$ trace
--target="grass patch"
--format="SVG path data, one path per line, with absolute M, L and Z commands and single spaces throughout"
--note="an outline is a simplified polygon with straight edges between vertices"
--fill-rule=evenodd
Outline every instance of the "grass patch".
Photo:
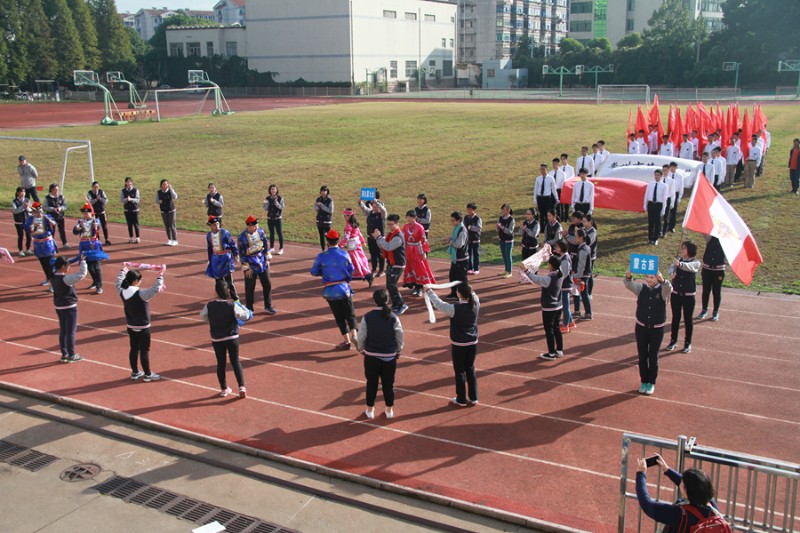
M 4 131 L 3 135 L 92 139 L 96 176 L 111 198 L 109 215 L 112 220 L 124 221 L 118 195 L 125 176 L 132 176 L 143 197 L 142 223 L 160 227 L 161 219 L 153 199 L 160 179 L 169 178 L 178 193 L 178 226 L 184 229 L 205 230 L 205 210 L 200 204 L 209 181 L 215 182 L 225 198 L 227 227 L 240 232 L 247 214 L 263 215 L 261 204 L 270 183 L 277 183 L 287 203 L 285 232 L 290 240 L 316 242 L 312 205 L 321 184 L 329 185 L 339 214 L 344 207 L 355 207 L 361 186 L 378 186 L 391 212 L 403 213 L 415 205 L 416 194 L 426 192 L 433 212 L 432 241 L 435 255 L 445 257 L 441 241 L 450 234 L 449 213 L 475 200 L 487 229 L 483 238 L 486 262 L 500 262 L 494 225 L 502 202 L 512 203 L 518 222 L 532 202 L 532 186 L 539 164 L 567 151 L 574 166 L 580 146 L 604 137 L 611 151 L 622 151 L 629 105 L 467 103 L 367 102 L 358 104 L 311 107 L 236 114 L 228 117 L 196 116 L 156 123 L 135 123 L 116 128 L 92 126 L 36 130 Z M 773 138 L 764 174 L 753 191 L 735 190 L 725 195 L 751 227 L 766 262 L 757 271 L 752 289 L 800 294 L 795 272 L 800 243 L 786 237 L 787 219 L 798 207 L 800 197 L 789 194 L 787 158 L 800 116 L 800 106 L 765 106 Z M 646 215 L 597 209 L 599 232 L 599 274 L 622 275 L 631 252 L 654 252 L 646 243 Z M 62 170 L 64 147 L 22 142 L 0 141 L 5 162 L 0 193 L 0 206 L 9 207 L 18 180 L 13 165 L 21 152 L 39 169 L 44 187 Z M 89 182 L 87 167 L 75 156 L 65 187 L 71 215 L 75 215 Z M 680 232 L 665 240 L 657 250 L 665 263 L 677 252 Z M 731 274 L 726 279 L 726 286 L 742 287 Z M 702 254 L 702 237 L 691 233 L 687 236 L 699 242 Z M 344 226 L 337 214 L 336 226 Z

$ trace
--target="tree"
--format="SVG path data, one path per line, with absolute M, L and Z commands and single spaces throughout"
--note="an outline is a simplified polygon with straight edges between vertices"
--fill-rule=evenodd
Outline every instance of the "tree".
M 606 54 L 606 53 L 610 55 L 612 52 L 612 47 L 611 43 L 607 37 L 602 37 L 598 38 L 595 38 L 589 41 L 585 46 L 589 49 L 594 49 L 598 53 Z
M 73 21 L 71 12 L 68 7 L 65 0 L 44 0 L 44 10 L 50 24 L 51 35 L 58 46 L 54 48 L 56 65 L 55 76 L 56 81 L 60 83 L 67 83 L 72 79 L 74 70 L 83 70 L 85 66 L 85 60 L 79 34 Z
M 638 32 L 633 32 L 626 35 L 618 41 L 617 46 L 618 49 L 627 49 L 636 48 L 642 45 L 643 43 L 642 35 Z
M 168 61 L 168 51 L 167 46 L 166 31 L 168 27 L 193 26 L 218 26 L 217 23 L 203 19 L 197 19 L 184 13 L 168 16 L 158 27 L 148 42 L 150 48 L 145 55 L 143 69 L 144 76 L 148 79 L 164 81 L 169 77 L 169 69 L 168 65 L 178 68 L 183 68 L 184 62 Z M 185 76 L 183 83 L 185 83 Z
M 71 11 L 73 20 L 79 34 L 84 56 L 84 64 L 86 69 L 95 70 L 99 68 L 100 64 L 100 52 L 98 48 L 98 44 L 97 33 L 92 15 L 86 0 L 67 0 L 67 4 Z
M 56 74 L 56 65 L 54 44 L 51 36 L 49 24 L 40 0 L 19 0 L 18 4 L 20 25 L 20 33 L 17 38 L 21 39 L 21 44 L 25 49 L 25 54 L 27 58 L 26 64 L 29 68 L 25 72 L 26 81 L 32 88 L 34 79 L 54 79 Z
M 667 0 L 654 13 L 648 22 L 649 28 L 642 33 L 647 60 L 642 67 L 649 84 L 666 84 L 674 86 L 690 82 L 696 56 L 695 50 L 705 38 L 706 28 L 703 19 L 691 20 L 688 11 L 681 0 Z
M 583 44 L 573 38 L 565 37 L 560 42 L 560 54 L 564 55 L 572 53 L 576 54 L 582 52 L 585 48 Z
M 124 28 L 122 21 L 117 12 L 114 0 L 89 0 L 90 9 L 94 18 L 100 54 L 100 69 L 107 71 L 131 72 L 135 70 L 135 59 L 131 47 L 130 40 Z

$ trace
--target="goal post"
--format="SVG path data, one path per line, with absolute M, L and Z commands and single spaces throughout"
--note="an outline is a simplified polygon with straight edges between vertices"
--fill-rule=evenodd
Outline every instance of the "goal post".
M 156 111 L 153 119 L 159 122 L 163 119 L 198 114 L 213 114 L 213 98 L 209 100 L 209 96 L 218 89 L 212 86 L 177 89 L 155 89 L 146 91 L 141 104 Z
M 619 103 L 642 102 L 648 105 L 651 103 L 650 94 L 650 86 L 642 84 L 632 84 L 628 85 L 597 85 L 597 104 L 608 103 Z
M 17 156 L 24 155 L 30 164 L 36 167 L 38 173 L 37 188 L 41 188 L 40 200 L 48 193 L 48 187 L 52 182 L 59 186 L 72 211 L 75 206 L 80 207 L 85 201 L 85 195 L 95 178 L 93 159 L 92 144 L 91 140 L 22 137 L 18 136 L 0 136 L 0 152 Z M 19 182 L 16 178 L 12 180 L 3 180 L 0 190 L 3 199 L 12 199 Z

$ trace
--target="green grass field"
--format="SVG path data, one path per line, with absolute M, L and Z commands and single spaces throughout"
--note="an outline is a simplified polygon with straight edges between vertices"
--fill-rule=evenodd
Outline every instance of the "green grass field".
M 182 229 L 204 230 L 206 217 L 201 202 L 208 182 L 214 181 L 225 198 L 226 225 L 233 231 L 242 231 L 247 214 L 264 215 L 261 205 L 269 184 L 277 183 L 286 201 L 285 232 L 290 240 L 316 242 L 312 205 L 321 184 L 330 186 L 337 210 L 356 206 L 361 186 L 378 186 L 390 212 L 402 213 L 414 206 L 417 193 L 426 192 L 433 212 L 432 241 L 436 255 L 445 256 L 441 241 L 450 234 L 449 213 L 475 200 L 486 227 L 493 228 L 501 203 L 511 202 L 519 221 L 532 200 L 532 186 L 539 164 L 567 151 L 573 164 L 581 146 L 604 138 L 610 151 L 623 151 L 629 106 L 560 104 L 370 102 L 236 114 L 225 117 L 196 116 L 157 123 L 136 123 L 120 127 L 85 126 L 39 130 L 2 131 L 2 135 L 93 140 L 95 175 L 111 198 L 109 213 L 112 220 L 123 221 L 118 195 L 125 176 L 132 176 L 143 197 L 142 223 L 160 227 L 161 220 L 153 198 L 161 178 L 169 178 L 178 194 L 178 224 Z M 800 197 L 789 194 L 787 162 L 792 139 L 800 134 L 800 106 L 764 106 L 773 140 L 765 171 L 753 191 L 735 190 L 725 195 L 751 227 L 766 262 L 758 269 L 751 289 L 800 294 L 796 268 L 800 244 L 786 234 L 795 220 Z M 599 236 L 598 273 L 621 276 L 632 252 L 653 253 L 647 243 L 645 215 L 597 209 Z M 61 172 L 64 146 L 1 140 L 3 163 L 0 206 L 9 207 L 17 184 L 16 156 L 22 153 L 39 169 L 44 187 Z M 65 187 L 71 215 L 76 213 L 89 184 L 86 160 L 75 156 Z M 485 261 L 496 262 L 500 259 L 494 230 L 484 231 Z M 657 250 L 665 263 L 678 251 L 679 232 L 662 241 Z M 729 273 L 725 285 L 742 286 Z M 2 245 L 14 245 L 10 234 Z M 688 234 L 702 245 L 701 235 Z

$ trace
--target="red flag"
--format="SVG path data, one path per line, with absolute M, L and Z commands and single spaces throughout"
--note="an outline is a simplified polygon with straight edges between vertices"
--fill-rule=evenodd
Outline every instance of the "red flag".
M 662 139 L 664 132 L 662 121 L 660 115 L 658 97 L 657 94 L 654 99 L 654 103 L 653 107 L 649 111 L 649 124 L 656 127 L 657 135 L 657 147 L 661 148 L 660 147 L 663 143 Z
M 675 110 L 673 105 L 671 104 L 669 109 L 668 118 L 668 133 L 671 138 L 675 128 Z
M 724 115 L 722 114 L 719 102 L 717 102 L 716 117 L 717 123 L 716 121 L 715 128 L 716 126 L 716 131 L 722 130 L 724 127 Z
M 675 125 L 674 129 L 671 129 L 671 139 L 674 145 L 676 155 L 679 154 L 680 149 L 680 145 L 682 141 L 682 136 L 684 129 L 681 119 L 680 108 L 676 106 L 675 121 Z
M 632 110 L 629 110 L 629 117 L 627 130 L 626 135 L 626 145 L 630 145 L 630 137 L 632 125 Z M 570 201 L 571 203 L 571 198 Z
M 634 212 L 644 212 L 643 199 L 646 192 L 647 183 L 633 179 L 600 177 L 588 179 L 595 185 L 595 196 L 594 207 Z M 565 180 L 561 195 L 561 202 L 569 204 L 572 200 L 572 193 L 575 183 L 580 182 L 580 178 L 576 177 Z
M 748 111 L 746 108 L 744 115 L 742 127 L 742 135 L 740 139 L 740 148 L 742 155 L 743 161 L 746 161 L 749 155 L 749 148 L 751 140 L 751 129 L 750 120 L 748 115 Z
M 701 113 L 699 118 L 698 147 L 698 154 L 702 154 L 708 142 L 707 132 L 708 124 L 710 117 L 707 113 L 703 114 Z
M 645 137 L 648 131 L 647 122 L 643 111 L 641 107 L 642 106 L 638 106 L 637 112 L 636 123 L 636 134 L 637 140 L 639 137 L 639 132 L 643 130 Z M 646 142 L 646 136 L 645 139 Z
M 736 211 L 701 173 L 695 181 L 695 185 L 684 218 L 683 227 L 692 230 L 713 236 L 719 239 L 726 257 L 735 275 L 747 286 L 752 282 L 756 268 L 763 260 L 757 245 L 748 227 Z
M 733 109 L 733 119 L 732 129 L 735 134 L 742 126 L 739 113 L 739 109 L 738 104 L 734 104 Z
M 766 117 L 763 112 L 760 105 L 759 105 L 754 108 L 753 117 L 753 133 L 757 133 L 760 131 L 760 135 L 766 142 Z
M 698 125 L 697 122 L 697 115 L 691 104 L 687 106 L 685 125 L 686 132 L 688 135 L 692 131 L 697 130 Z

